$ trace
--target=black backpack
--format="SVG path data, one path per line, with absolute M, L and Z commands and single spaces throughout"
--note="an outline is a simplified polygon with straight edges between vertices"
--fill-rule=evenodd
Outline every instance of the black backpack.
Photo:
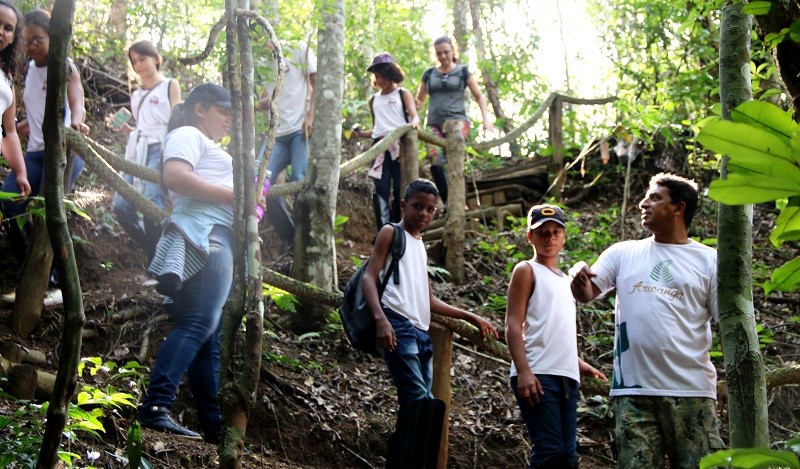
M 370 259 L 367 260 L 348 281 L 343 289 L 344 297 L 339 312 L 345 332 L 352 346 L 361 351 L 375 356 L 379 355 L 376 345 L 376 327 L 374 317 L 361 288 L 361 281 Z M 399 224 L 391 223 L 395 230 L 393 240 L 390 263 L 383 281 L 376 279 L 376 283 L 379 299 L 382 297 L 389 279 L 391 276 L 395 285 L 399 284 L 399 271 L 398 264 L 405 252 L 405 237 L 404 230 Z

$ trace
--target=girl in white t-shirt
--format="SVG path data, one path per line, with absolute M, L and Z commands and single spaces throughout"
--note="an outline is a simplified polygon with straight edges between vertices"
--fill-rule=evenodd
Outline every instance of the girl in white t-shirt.
M 156 47 L 148 40 L 133 43 L 127 52 L 133 71 L 137 75 L 140 87 L 131 94 L 131 113 L 127 114 L 136 122 L 129 122 L 109 114 L 106 119 L 107 126 L 128 136 L 125 156 L 127 160 L 160 172 L 161 168 L 161 151 L 172 109 L 181 99 L 181 89 L 177 80 L 166 78 L 161 69 L 163 60 Z M 116 218 L 129 235 L 146 253 L 149 261 L 152 257 L 161 232 L 160 221 L 142 218 L 134 207 L 118 193 L 114 201 L 113 207 Z M 142 180 L 127 174 L 123 177 L 149 200 L 161 209 L 166 207 L 163 191 L 159 183 Z M 116 114 L 123 117 L 126 113 L 124 109 Z
M 372 73 L 372 85 L 380 90 L 368 100 L 373 119 L 373 129 L 369 130 L 356 129 L 353 134 L 357 138 L 372 138 L 375 143 L 397 128 L 410 123 L 416 129 L 420 123 L 413 97 L 409 91 L 399 86 L 404 80 L 404 72 L 388 52 L 383 52 L 375 57 L 367 71 Z M 374 179 L 375 191 L 373 198 L 377 226 L 378 230 L 386 223 L 400 221 L 401 177 L 399 140 L 393 143 L 388 150 L 375 159 L 368 174 Z M 390 193 L 394 198 L 390 206 Z

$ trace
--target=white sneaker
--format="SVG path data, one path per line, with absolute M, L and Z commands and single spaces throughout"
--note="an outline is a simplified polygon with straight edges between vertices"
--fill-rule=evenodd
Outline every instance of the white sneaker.
M 154 278 L 150 277 L 140 283 L 144 287 L 153 287 L 157 285 L 159 281 Z
M 0 297 L 0 301 L 11 304 L 15 303 L 15 291 L 5 294 L 1 295 Z
M 54 288 L 45 292 L 44 303 L 43 301 L 44 306 L 50 306 L 63 304 L 63 298 L 62 291 L 58 288 Z

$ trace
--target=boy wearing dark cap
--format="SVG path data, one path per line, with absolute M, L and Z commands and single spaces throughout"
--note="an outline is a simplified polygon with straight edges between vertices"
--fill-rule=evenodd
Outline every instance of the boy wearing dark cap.
M 536 205 L 530 209 L 528 217 L 527 240 L 535 249 L 535 258 L 516 264 L 508 289 L 506 339 L 512 358 L 510 382 L 533 446 L 529 468 L 577 468 L 576 435 L 577 404 L 580 375 L 606 379 L 600 371 L 579 359 L 577 351 L 576 309 L 570 288 L 571 279 L 558 268 L 558 256 L 564 245 L 566 221 L 562 209 L 553 205 Z

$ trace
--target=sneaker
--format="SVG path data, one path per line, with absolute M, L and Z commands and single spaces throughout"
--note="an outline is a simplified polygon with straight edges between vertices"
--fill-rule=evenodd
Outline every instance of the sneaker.
M 59 288 L 55 288 L 46 291 L 43 302 L 44 306 L 48 306 L 59 305 L 63 304 L 63 297 L 62 292 Z
M 11 304 L 15 303 L 15 292 L 9 292 L 11 293 L 4 294 L 0 296 L 0 301 Z
M 158 406 L 153 406 L 145 410 L 144 408 L 140 409 L 139 417 L 138 419 L 141 427 L 161 431 L 185 438 L 197 440 L 203 439 L 200 434 L 189 429 L 173 421 L 167 408 Z

